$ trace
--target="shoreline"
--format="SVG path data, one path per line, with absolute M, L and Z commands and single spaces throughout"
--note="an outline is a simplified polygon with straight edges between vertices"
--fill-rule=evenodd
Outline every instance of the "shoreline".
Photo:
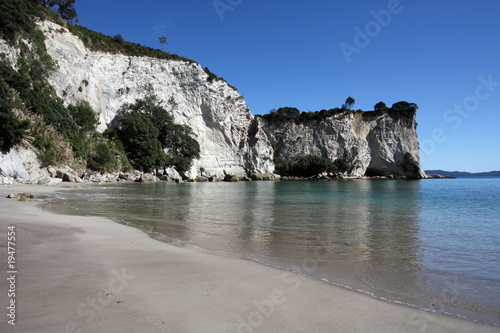
M 405 331 L 410 332 L 500 332 L 499 328 L 389 303 L 319 281 L 267 266 L 252 261 L 223 257 L 176 247 L 153 239 L 141 230 L 98 217 L 59 215 L 42 209 L 37 198 L 45 193 L 87 186 L 69 183 L 55 186 L 23 185 L 0 185 L 1 239 L 7 241 L 7 226 L 16 225 L 16 263 L 18 267 L 16 301 L 16 330 L 45 332 L 114 331 L 118 328 L 125 331 L 149 331 L 168 330 L 174 332 L 262 332 L 267 331 L 328 332 L 336 331 L 371 332 Z M 5 198 L 9 193 L 33 192 L 35 199 L 24 201 Z M 4 278 L 0 284 L 1 297 L 6 305 L 8 282 Z M 7 249 L 2 241 L 2 268 L 6 273 Z M 1 332 L 11 326 L 7 322 L 8 318 L 5 314 L 0 324 Z

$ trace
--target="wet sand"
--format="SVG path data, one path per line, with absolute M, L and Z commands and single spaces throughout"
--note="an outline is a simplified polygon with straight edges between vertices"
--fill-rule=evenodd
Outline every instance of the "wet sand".
M 15 297 L 8 296 L 12 280 L 0 279 L 1 304 L 8 305 L 11 300 L 15 300 L 15 326 L 9 324 L 8 309 L 4 305 L 0 332 L 285 332 L 500 332 L 500 328 L 488 326 L 388 303 L 345 289 L 245 260 L 222 257 L 175 247 L 152 239 L 140 230 L 122 225 L 105 218 L 58 215 L 40 209 L 36 197 L 44 193 L 71 188 L 74 184 L 59 186 L 18 185 L 0 186 L 0 267 L 7 278 L 7 238 L 8 226 L 15 226 L 16 250 Z M 32 192 L 36 198 L 24 201 L 6 198 L 8 193 Z

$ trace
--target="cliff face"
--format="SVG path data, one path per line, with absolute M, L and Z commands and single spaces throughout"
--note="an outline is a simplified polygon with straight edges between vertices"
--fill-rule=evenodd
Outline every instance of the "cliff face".
M 151 84 L 159 98 L 166 102 L 172 96 L 178 104 L 178 108 L 173 112 L 176 123 L 190 125 L 201 148 L 201 158 L 194 162 L 191 172 L 193 176 L 202 168 L 206 171 L 219 176 L 225 173 L 243 175 L 248 172 L 271 173 L 275 170 L 272 161 L 272 150 L 249 145 L 248 138 L 248 130 L 253 119 L 243 97 L 225 82 L 215 80 L 211 82 L 207 81 L 208 76 L 199 64 L 188 62 L 129 56 L 89 51 L 78 38 L 60 26 L 50 22 L 43 22 L 40 27 L 44 33 L 48 53 L 57 61 L 59 68 L 49 76 L 49 81 L 59 96 L 68 104 L 74 104 L 80 100 L 88 101 L 94 110 L 100 114 L 100 129 L 104 130 L 122 107 L 128 103 L 134 103 L 136 99 L 144 97 L 144 86 Z
M 375 176 L 388 176 L 388 175 L 424 178 L 425 174 L 421 169 L 415 119 L 417 112 L 400 112 L 388 111 L 386 112 L 370 112 L 342 113 L 319 120 L 310 120 L 304 123 L 296 123 L 292 121 L 284 122 L 263 120 L 262 125 L 275 151 L 275 156 L 286 159 L 291 159 L 298 154 L 311 154 L 332 159 L 342 158 L 351 162 L 354 166 L 353 174 L 360 176 L 364 175 Z M 415 161 L 415 167 L 409 160 L 408 152 Z
M 198 63 L 131 56 L 90 51 L 80 39 L 61 26 L 45 20 L 38 25 L 44 33 L 47 52 L 58 63 L 58 68 L 49 74 L 48 80 L 57 94 L 67 104 L 74 104 L 79 101 L 88 101 L 100 119 L 99 129 L 104 130 L 123 106 L 145 96 L 144 86 L 151 84 L 157 96 L 165 102 L 172 98 L 179 104 L 173 115 L 176 123 L 190 125 L 201 148 L 201 159 L 194 161 L 189 176 L 196 176 L 203 170 L 213 175 L 222 176 L 226 174 L 245 175 L 251 173 L 274 173 L 273 158 L 278 157 L 289 159 L 299 154 L 313 154 L 333 159 L 342 158 L 355 163 L 354 175 L 390 175 L 417 177 L 425 177 L 420 165 L 418 144 L 415 123 L 415 112 L 398 113 L 392 112 L 377 113 L 373 112 L 336 114 L 319 121 L 314 120 L 301 124 L 290 122 L 270 122 L 262 118 L 253 116 L 241 95 L 224 81 L 208 80 L 208 75 Z M 16 63 L 19 51 L 0 41 L 0 50 L 12 64 Z M 416 161 L 416 168 L 408 167 L 405 157 L 406 152 Z

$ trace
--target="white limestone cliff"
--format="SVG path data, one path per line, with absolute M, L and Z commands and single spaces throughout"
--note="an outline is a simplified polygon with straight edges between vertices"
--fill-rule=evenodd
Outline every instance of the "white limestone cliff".
M 0 152 L 0 176 L 3 177 L 25 180 L 33 180 L 49 176 L 47 169 L 41 167 L 41 164 L 36 155 L 35 151 L 30 147 L 25 147 L 20 145 L 13 148 L 8 152 Z
M 415 113 L 398 114 L 393 112 L 377 113 L 373 112 L 340 114 L 317 121 L 310 121 L 304 124 L 289 122 L 275 123 L 252 115 L 242 96 L 224 81 L 213 80 L 209 82 L 208 75 L 199 64 L 178 60 L 169 60 L 92 51 L 86 47 L 80 39 L 65 28 L 51 22 L 45 21 L 39 23 L 39 27 L 44 33 L 48 53 L 57 63 L 57 69 L 48 74 L 48 80 L 57 94 L 67 105 L 86 100 L 99 115 L 100 121 L 99 130 L 104 130 L 123 106 L 143 97 L 145 86 L 151 84 L 160 99 L 167 102 L 171 96 L 179 104 L 173 115 L 176 122 L 189 125 L 192 129 L 201 149 L 200 159 L 194 161 L 189 176 L 194 177 L 202 173 L 222 177 L 226 174 L 242 176 L 254 173 L 270 174 L 274 172 L 274 157 L 291 158 L 298 154 L 314 154 L 332 159 L 343 158 L 355 163 L 354 175 L 388 175 L 418 177 L 425 177 L 420 164 L 418 143 L 415 125 Z M 0 40 L 0 50 L 15 67 L 19 51 Z M 416 161 L 418 170 L 408 171 L 405 167 L 405 153 L 409 153 Z
M 386 112 L 345 112 L 319 120 L 312 120 L 302 123 L 263 120 L 263 127 L 275 150 L 276 157 L 290 159 L 300 154 L 312 154 L 334 160 L 341 157 L 355 165 L 352 175 L 361 176 L 365 175 L 374 176 L 402 176 L 416 178 L 426 178 L 420 164 L 419 151 L 415 122 L 416 112 L 412 111 L 400 112 L 388 111 Z M 416 162 L 415 169 L 404 157 L 408 152 Z
M 194 177 L 202 167 L 208 173 L 220 176 L 227 174 L 245 175 L 249 172 L 271 173 L 275 170 L 272 161 L 272 150 L 250 147 L 248 141 L 248 130 L 254 118 L 241 95 L 224 81 L 207 81 L 208 76 L 199 64 L 189 62 L 130 56 L 92 51 L 86 48 L 81 40 L 66 29 L 52 22 L 44 21 L 39 25 L 44 33 L 48 53 L 58 63 L 58 69 L 50 74 L 48 79 L 58 95 L 68 104 L 74 104 L 78 101 L 88 101 L 92 107 L 100 116 L 100 130 L 104 130 L 123 106 L 128 103 L 134 103 L 136 99 L 144 97 L 146 85 L 151 84 L 159 98 L 166 102 L 172 96 L 179 106 L 173 113 L 176 123 L 190 125 L 201 148 L 200 160 L 195 160 L 190 172 Z

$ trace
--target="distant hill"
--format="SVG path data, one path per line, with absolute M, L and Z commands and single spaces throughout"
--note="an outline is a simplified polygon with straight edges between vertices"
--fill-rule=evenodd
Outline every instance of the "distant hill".
M 458 178 L 471 177 L 500 177 L 500 171 L 495 171 L 485 172 L 475 173 L 465 172 L 455 171 L 433 170 L 425 170 L 426 175 L 427 174 L 437 174 L 442 175 L 446 177 L 454 177 Z

